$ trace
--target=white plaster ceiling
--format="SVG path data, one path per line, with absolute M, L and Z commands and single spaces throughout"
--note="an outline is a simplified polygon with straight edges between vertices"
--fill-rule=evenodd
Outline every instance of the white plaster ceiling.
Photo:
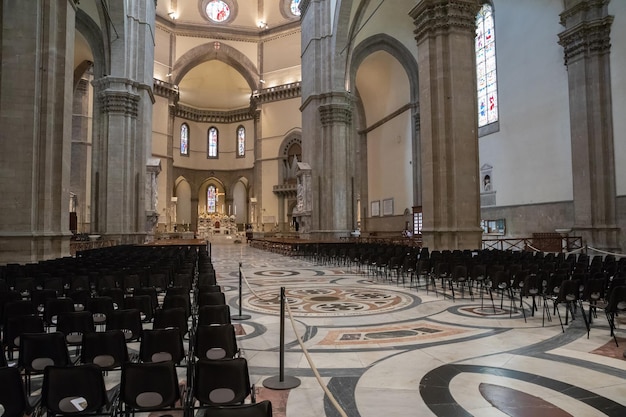
M 182 103 L 201 109 L 230 110 L 248 107 L 252 91 L 248 84 L 239 72 L 223 62 L 215 60 L 204 62 L 190 70 L 179 83 L 179 91 Z

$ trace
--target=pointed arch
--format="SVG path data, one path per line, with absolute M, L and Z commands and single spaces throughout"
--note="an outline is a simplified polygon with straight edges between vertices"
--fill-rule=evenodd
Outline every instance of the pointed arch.
M 174 84 L 177 85 L 191 69 L 204 62 L 212 60 L 218 60 L 232 67 L 241 74 L 248 84 L 251 90 L 256 90 L 260 89 L 260 76 L 256 66 L 242 53 L 233 47 L 218 41 L 216 41 L 197 46 L 185 53 L 174 65 L 172 72 L 172 79 Z
M 418 98 L 419 86 L 417 61 L 413 55 L 404 45 L 394 38 L 386 34 L 376 34 L 359 43 L 355 48 L 351 58 L 349 75 L 350 79 L 350 85 L 355 85 L 356 74 L 359 67 L 366 57 L 377 51 L 384 51 L 388 53 L 398 60 L 406 72 L 410 85 L 410 98 L 412 103 L 418 103 Z

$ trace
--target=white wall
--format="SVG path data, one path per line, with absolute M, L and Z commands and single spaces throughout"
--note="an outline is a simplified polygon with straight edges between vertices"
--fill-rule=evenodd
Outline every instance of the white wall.
M 558 22 L 563 5 L 561 0 L 532 0 L 524 1 L 496 0 L 494 6 L 496 29 L 496 42 L 500 131 L 479 138 L 480 166 L 486 164 L 493 165 L 492 180 L 497 196 L 497 206 L 504 206 L 573 200 L 567 74 L 563 59 L 563 49 L 558 43 L 558 33 L 564 29 Z

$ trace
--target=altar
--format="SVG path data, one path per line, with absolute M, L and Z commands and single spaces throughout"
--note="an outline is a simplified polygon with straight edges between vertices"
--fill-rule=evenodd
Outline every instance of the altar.
M 235 235 L 237 232 L 237 226 L 235 222 L 235 215 L 230 216 L 218 213 L 206 214 L 208 213 L 201 213 L 198 218 L 198 228 L 197 237 L 204 239 L 207 239 L 215 234 L 226 235 Z

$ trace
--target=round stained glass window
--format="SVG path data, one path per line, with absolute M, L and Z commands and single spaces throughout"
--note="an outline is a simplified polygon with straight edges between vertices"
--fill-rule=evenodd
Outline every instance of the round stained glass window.
M 213 21 L 218 22 L 223 22 L 227 20 L 230 16 L 230 9 L 229 5 L 225 2 L 220 0 L 214 0 L 207 3 L 206 8 L 206 13 L 209 18 Z
M 300 16 L 300 10 L 298 6 L 299 6 L 300 0 L 292 0 L 290 6 L 290 10 L 292 14 L 296 16 Z

